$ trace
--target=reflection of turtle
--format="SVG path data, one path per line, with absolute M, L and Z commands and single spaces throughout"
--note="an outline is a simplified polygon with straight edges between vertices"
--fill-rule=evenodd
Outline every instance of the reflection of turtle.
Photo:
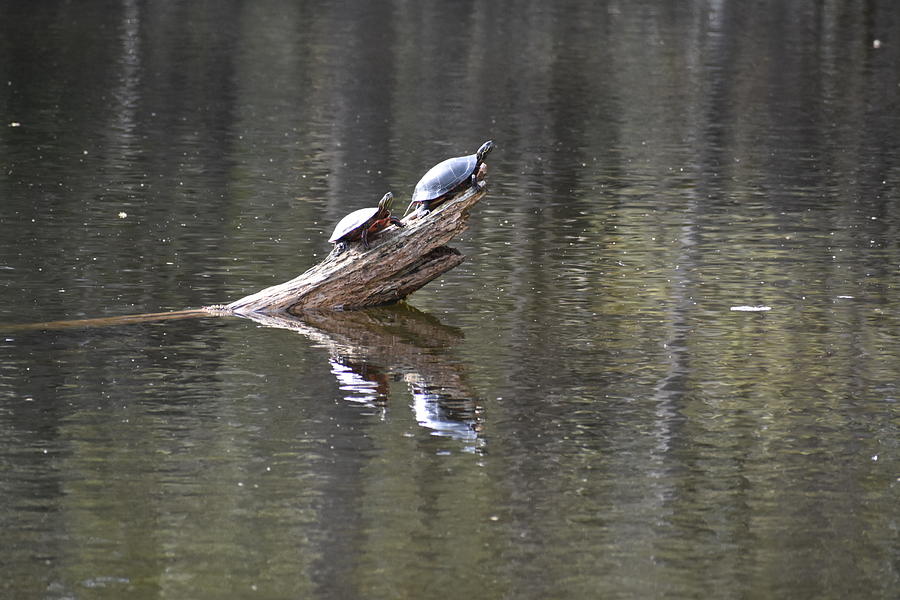
M 337 245 L 338 254 L 344 251 L 347 247 L 348 243 L 352 241 L 361 240 L 365 249 L 369 250 L 368 237 L 382 230 L 391 224 L 403 227 L 403 223 L 398 218 L 391 215 L 390 210 L 393 194 L 388 191 L 380 201 L 378 207 L 359 209 L 345 216 L 337 225 L 329 241 Z
M 423 216 L 428 214 L 431 206 L 436 204 L 450 194 L 470 184 L 476 187 L 480 185 L 479 179 L 483 177 L 486 168 L 483 162 L 486 155 L 492 150 L 494 145 L 492 141 L 487 141 L 472 155 L 447 159 L 431 168 L 416 185 L 410 204 L 406 212 L 408 213 L 415 203 L 419 205 L 418 211 Z

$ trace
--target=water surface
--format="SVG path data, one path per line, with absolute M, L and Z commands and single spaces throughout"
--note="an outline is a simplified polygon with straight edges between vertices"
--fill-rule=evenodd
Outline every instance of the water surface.
M 900 9 L 890 2 L 574 2 L 562 7 L 533 3 L 261 3 L 110 2 L 0 2 L 0 357 L 0 595 L 19 598 L 371 598 L 892 597 L 900 584 L 897 543 L 900 226 Z M 421 174 L 440 159 L 472 152 L 487 138 L 498 142 L 490 157 L 489 188 L 457 245 L 468 261 L 393 308 L 290 319 L 203 318 L 87 327 L 12 329 L 13 324 L 176 310 L 231 300 L 293 277 L 324 257 L 334 223 L 392 190 L 401 206 Z

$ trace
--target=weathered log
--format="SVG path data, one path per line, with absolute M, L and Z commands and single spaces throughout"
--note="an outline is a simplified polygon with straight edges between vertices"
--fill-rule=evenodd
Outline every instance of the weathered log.
M 364 250 L 360 244 L 353 244 L 343 253 L 332 252 L 322 261 L 294 279 L 265 289 L 225 305 L 206 307 L 208 311 L 221 314 L 284 313 L 300 314 L 310 309 L 338 309 L 347 310 L 381 305 L 401 300 L 464 261 L 463 254 L 445 244 L 467 229 L 468 210 L 484 196 L 486 189 L 473 187 L 439 205 L 423 218 L 413 214 L 403 219 L 404 227 L 391 226 L 370 240 L 370 250 Z
M 216 311 L 211 311 L 207 308 L 154 313 L 148 313 L 106 317 L 71 320 L 64 320 L 19 324 L 0 324 L 0 331 L 49 330 L 55 330 L 73 328 L 107 327 L 170 320 L 207 317 L 213 314 L 222 314 Z

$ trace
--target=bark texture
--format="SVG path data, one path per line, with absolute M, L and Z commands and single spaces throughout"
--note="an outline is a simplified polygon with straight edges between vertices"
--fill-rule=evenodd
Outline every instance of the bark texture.
M 423 218 L 413 214 L 403 219 L 404 227 L 391 226 L 370 240 L 370 249 L 365 251 L 360 243 L 354 243 L 340 255 L 333 250 L 324 260 L 292 280 L 262 290 L 228 304 L 205 307 L 209 312 L 222 314 L 285 313 L 301 314 L 305 311 L 327 309 L 349 310 L 386 304 L 401 300 L 465 260 L 461 253 L 445 244 L 467 229 L 468 210 L 484 196 L 486 188 L 482 188 L 470 188 L 436 207 Z

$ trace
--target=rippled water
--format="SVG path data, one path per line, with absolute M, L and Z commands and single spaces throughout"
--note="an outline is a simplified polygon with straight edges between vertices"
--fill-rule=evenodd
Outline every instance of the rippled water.
M 899 9 L 889 2 L 578 2 L 549 7 L 539 3 L 245 3 L 0 2 L 0 526 L 0 596 L 20 598 L 301 598 L 892 597 L 900 584 L 897 543 L 900 220 L 900 74 Z M 444 157 L 473 152 L 485 139 L 495 139 L 486 193 L 458 244 L 467 261 L 396 307 L 294 318 L 209 318 L 14 328 L 18 324 L 175 310 L 228 301 L 291 278 L 323 258 L 336 220 L 392 191 L 403 205 L 420 175 Z

